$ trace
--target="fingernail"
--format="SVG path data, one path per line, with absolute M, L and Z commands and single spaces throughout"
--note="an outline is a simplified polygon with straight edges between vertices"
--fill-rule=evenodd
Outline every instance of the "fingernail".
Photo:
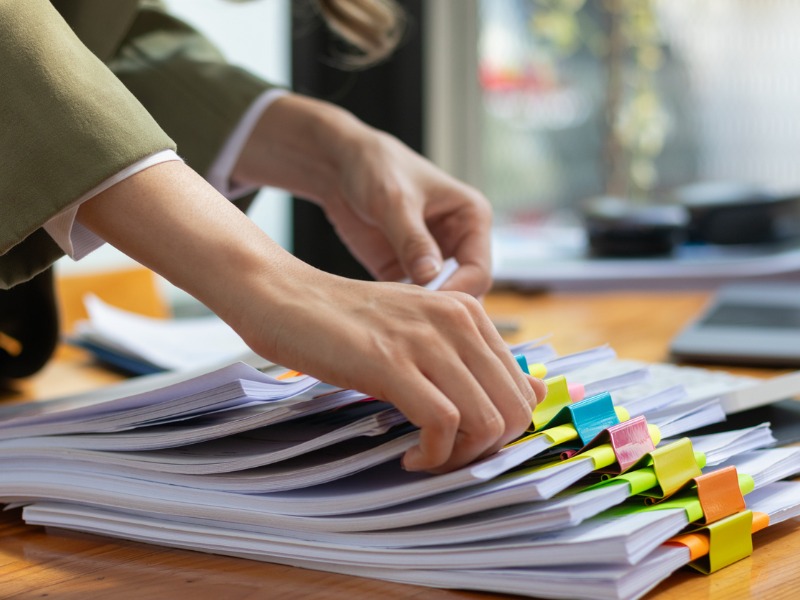
M 407 451 L 402 458 L 401 463 L 403 470 L 412 472 L 421 470 L 418 465 L 421 453 L 418 447 L 414 447 Z
M 440 272 L 442 267 L 440 262 L 435 257 L 428 255 L 420 258 L 415 261 L 412 266 L 412 275 L 415 281 L 422 282 L 426 282 L 431 280 Z

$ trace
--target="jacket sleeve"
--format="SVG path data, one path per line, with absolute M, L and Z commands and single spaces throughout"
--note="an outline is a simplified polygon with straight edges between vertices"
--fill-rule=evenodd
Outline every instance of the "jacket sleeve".
M 108 63 L 109 67 L 146 108 L 168 135 L 176 141 L 181 157 L 196 171 L 205 177 L 226 141 L 254 101 L 272 86 L 244 69 L 228 63 L 220 52 L 207 38 L 187 24 L 167 13 L 159 2 L 141 2 L 138 14 L 117 52 Z
M 0 5 L 0 169 L 0 287 L 8 287 L 31 278 L 60 256 L 61 252 L 41 228 L 46 221 L 103 181 L 135 162 L 160 150 L 176 147 L 171 139 L 110 70 L 85 47 L 47 0 L 4 0 Z

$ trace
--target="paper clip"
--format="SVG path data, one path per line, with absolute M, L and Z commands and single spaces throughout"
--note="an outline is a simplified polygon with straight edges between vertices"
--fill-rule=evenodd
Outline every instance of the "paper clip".
M 583 455 L 600 446 L 609 446 L 614 455 L 615 472 L 624 472 L 639 461 L 642 457 L 655 449 L 655 443 L 645 417 L 641 415 L 610 427 L 602 431 L 588 444 L 580 450 L 576 454 Z M 575 454 L 562 452 L 562 458 L 567 458 Z
M 744 510 L 689 533 L 678 536 L 667 541 L 666 545 L 688 547 L 691 559 L 690 566 L 703 573 L 710 574 L 751 555 L 753 550 L 752 534 L 769 525 L 769 516 L 763 513 L 755 513 L 749 510 Z
M 572 424 L 575 428 L 580 442 L 579 446 L 585 446 L 598 435 L 601 431 L 618 424 L 623 420 L 627 420 L 627 412 L 623 410 L 624 419 L 620 418 L 613 404 L 611 396 L 607 391 L 585 399 L 579 402 L 565 406 L 557 413 L 546 426 L 551 427 L 566 424 Z

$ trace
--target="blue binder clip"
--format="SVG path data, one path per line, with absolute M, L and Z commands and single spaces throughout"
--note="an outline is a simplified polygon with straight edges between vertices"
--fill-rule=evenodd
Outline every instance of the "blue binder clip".
M 522 353 L 514 356 L 515 359 L 521 369 L 525 374 L 529 374 L 529 368 L 526 357 Z
M 565 424 L 572 424 L 576 429 L 580 442 L 579 447 L 587 445 L 591 441 L 602 431 L 621 422 L 613 404 L 611 396 L 608 392 L 603 392 L 562 408 L 546 426 L 547 428 Z

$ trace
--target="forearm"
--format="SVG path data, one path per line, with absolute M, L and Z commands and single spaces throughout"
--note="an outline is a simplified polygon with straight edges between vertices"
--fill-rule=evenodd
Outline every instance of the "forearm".
M 205 303 L 245 337 L 253 325 L 246 322 L 249 312 L 243 309 L 243 299 L 259 297 L 265 304 L 280 304 L 280 284 L 288 285 L 297 278 L 297 270 L 313 270 L 284 251 L 238 210 L 182 163 L 173 162 L 154 166 L 125 180 L 84 203 L 78 213 L 78 220 L 113 245 Z M 269 358 L 277 359 L 273 349 L 266 347 L 263 340 L 248 340 L 255 349 Z M 275 311 L 264 311 L 265 316 L 274 315 Z

